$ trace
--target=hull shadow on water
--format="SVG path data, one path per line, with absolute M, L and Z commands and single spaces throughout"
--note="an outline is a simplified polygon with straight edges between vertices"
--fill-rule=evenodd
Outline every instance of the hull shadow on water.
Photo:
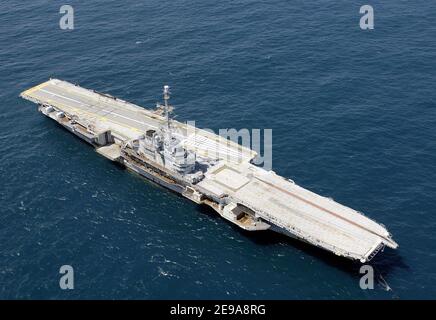
M 275 232 L 267 230 L 263 231 L 251 232 L 240 228 L 232 224 L 219 216 L 219 214 L 210 207 L 206 205 L 193 205 L 194 210 L 215 220 L 219 220 L 223 223 L 228 223 L 233 230 L 257 245 L 262 246 L 269 246 L 284 243 L 327 264 L 349 274 L 353 275 L 358 279 L 362 276 L 359 271 L 362 265 L 360 262 L 337 256 L 328 251 L 294 238 Z M 394 269 L 399 268 L 409 270 L 409 266 L 405 264 L 398 250 L 394 250 L 386 248 L 384 252 L 379 252 L 368 264 L 374 267 L 375 275 L 380 280 L 383 287 L 384 277 L 388 276 Z M 122 164 L 105 159 L 118 169 L 132 174 L 132 177 L 138 178 L 160 189 L 160 191 L 170 193 L 182 198 L 188 202 L 191 202 L 179 194 L 143 177 L 135 172 L 129 170 Z M 70 136 L 71 140 L 75 140 L 79 143 L 92 148 L 89 143 L 76 137 L 62 126 L 47 119 L 47 125 L 60 128 L 64 131 L 66 136 Z
M 335 255 L 328 251 L 305 242 L 270 230 L 253 232 L 242 229 L 221 218 L 214 210 L 206 205 L 199 205 L 197 210 L 201 213 L 214 218 L 222 220 L 222 223 L 228 223 L 236 233 L 237 232 L 257 245 L 264 246 L 269 246 L 284 243 L 324 262 L 333 267 L 350 274 L 356 275 L 356 278 L 360 278 L 359 270 L 362 265 L 359 261 L 356 261 Z M 374 267 L 375 275 L 385 277 L 396 268 L 410 269 L 404 262 L 398 251 L 387 248 L 383 252 L 379 252 L 368 264 Z

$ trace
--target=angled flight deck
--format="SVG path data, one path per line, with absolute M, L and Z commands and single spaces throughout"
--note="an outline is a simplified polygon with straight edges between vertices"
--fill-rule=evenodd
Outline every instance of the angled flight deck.
M 65 81 L 52 79 L 22 93 L 21 96 L 36 103 L 50 105 L 68 114 L 76 116 L 91 125 L 103 129 L 110 129 L 115 136 L 121 140 L 129 140 L 139 136 L 149 129 L 156 129 L 164 123 L 165 119 L 156 113 L 112 96 L 91 91 Z M 256 156 L 255 152 L 234 143 L 221 137 L 213 135 L 206 131 L 197 129 L 175 122 L 181 134 L 190 134 L 185 141 L 188 148 L 194 149 L 201 153 L 206 153 L 215 150 L 219 150 L 223 158 L 238 161 L 248 161 Z
M 99 153 L 114 161 L 118 161 L 147 178 L 179 193 L 197 203 L 204 203 L 215 209 L 222 217 L 244 229 L 253 231 L 272 230 L 304 241 L 342 256 L 364 262 L 369 260 L 378 252 L 386 246 L 394 249 L 398 247 L 384 226 L 370 219 L 359 212 L 303 188 L 273 172 L 255 166 L 250 162 L 257 154 L 253 151 L 209 132 L 169 119 L 168 114 L 169 89 L 164 90 L 165 105 L 155 110 L 148 110 L 112 96 L 89 90 L 61 80 L 52 79 L 21 93 L 22 97 L 39 105 L 40 111 L 83 139 L 94 145 Z M 194 164 L 188 159 L 196 159 Z

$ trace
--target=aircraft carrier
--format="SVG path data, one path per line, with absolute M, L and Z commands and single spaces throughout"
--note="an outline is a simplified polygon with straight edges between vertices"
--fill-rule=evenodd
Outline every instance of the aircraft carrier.
M 132 170 L 144 177 L 178 193 L 196 203 L 210 206 L 222 217 L 243 229 L 251 231 L 271 230 L 296 238 L 344 257 L 364 263 L 370 260 L 386 246 L 394 249 L 398 247 L 385 227 L 357 211 L 301 187 L 290 180 L 254 165 L 253 160 L 257 154 L 250 149 L 207 131 L 173 120 L 170 115 L 172 107 L 169 103 L 170 91 L 168 86 L 164 86 L 163 96 L 164 102 L 151 111 L 110 95 L 86 89 L 74 84 L 56 79 L 51 79 L 21 93 L 21 97 L 38 104 L 38 110 L 93 146 L 99 154 Z

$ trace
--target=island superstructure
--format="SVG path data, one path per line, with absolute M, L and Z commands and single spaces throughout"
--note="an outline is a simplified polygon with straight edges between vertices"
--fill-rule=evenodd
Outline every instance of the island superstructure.
M 266 170 L 253 164 L 256 152 L 208 131 L 171 119 L 170 91 L 168 86 L 164 86 L 163 94 L 164 104 L 158 104 L 155 110 L 149 110 L 109 95 L 86 89 L 74 84 L 56 79 L 51 79 L 21 93 L 21 97 L 38 104 L 38 110 L 93 146 L 98 153 L 156 183 L 174 191 L 198 204 L 204 204 L 213 208 L 219 215 L 243 229 L 251 231 L 272 230 L 301 240 L 334 253 L 363 263 L 370 260 L 386 246 L 394 249 L 398 247 L 385 227 L 357 211 L 303 188 L 270 170 Z

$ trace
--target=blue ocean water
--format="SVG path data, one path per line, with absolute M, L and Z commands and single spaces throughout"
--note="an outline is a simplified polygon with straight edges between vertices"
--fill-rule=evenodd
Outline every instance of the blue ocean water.
M 436 216 L 434 202 L 436 194 L 435 166 L 436 162 L 436 3 L 431 1 L 371 1 L 375 11 L 375 30 L 362 31 L 359 27 L 361 1 L 246 0 L 100 1 L 68 1 L 75 8 L 75 31 L 63 31 L 59 27 L 61 1 L 1 1 L 0 5 L 0 299 L 82 299 L 86 298 L 153 299 L 179 298 L 280 299 L 357 299 L 436 298 Z M 380 280 L 373 291 L 359 288 L 359 266 L 303 244 L 272 233 L 252 234 L 240 231 L 211 212 L 111 164 L 85 144 L 36 111 L 36 106 L 17 97 L 20 92 L 51 77 L 61 78 L 151 108 L 160 98 L 162 84 L 171 84 L 178 120 L 196 120 L 197 126 L 212 128 L 271 128 L 273 132 L 273 170 L 303 186 L 359 210 L 387 226 L 400 246 L 397 251 L 387 250 L 373 261 L 378 278 L 381 274 L 393 291 L 386 291 Z M 70 263 L 75 269 L 75 290 L 59 290 L 59 266 Z

